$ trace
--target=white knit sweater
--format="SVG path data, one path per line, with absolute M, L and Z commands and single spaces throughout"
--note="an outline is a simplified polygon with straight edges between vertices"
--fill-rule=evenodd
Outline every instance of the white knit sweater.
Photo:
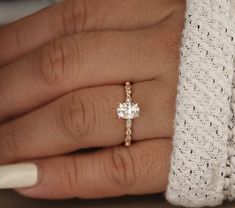
M 180 75 L 178 89 L 174 139 L 173 143 L 174 147 L 172 155 L 170 176 L 168 188 L 166 194 L 167 199 L 172 203 L 189 207 L 215 206 L 220 204 L 226 199 L 232 200 L 235 196 L 235 140 L 233 134 L 235 135 L 235 127 L 233 131 L 233 124 L 235 108 L 235 102 L 232 98 L 232 90 L 235 98 L 235 82 L 232 88 L 234 65 L 235 43 L 235 0 L 187 0 L 187 6 L 185 28 L 183 35 L 181 53 Z

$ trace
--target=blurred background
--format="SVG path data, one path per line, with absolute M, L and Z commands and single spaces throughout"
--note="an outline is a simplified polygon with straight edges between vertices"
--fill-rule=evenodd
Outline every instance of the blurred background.
M 0 25 L 3 25 L 11 22 L 23 17 L 31 14 L 60 0 L 0 0 Z

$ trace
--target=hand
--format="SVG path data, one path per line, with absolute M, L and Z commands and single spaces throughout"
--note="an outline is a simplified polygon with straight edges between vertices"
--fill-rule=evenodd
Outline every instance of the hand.
M 2 123 L 0 127 L 0 164 L 29 161 L 36 163 L 39 171 L 39 180 L 34 187 L 16 190 L 25 196 L 49 199 L 78 197 L 83 198 L 91 198 L 162 192 L 166 189 L 171 149 L 171 138 L 173 134 L 173 125 L 178 72 L 180 39 L 184 21 L 184 12 L 185 2 L 181 0 L 118 0 L 114 1 L 106 0 L 67 0 L 24 19 L 0 29 L 0 52 L 0 119 Z M 128 148 L 122 146 L 125 133 L 125 127 L 124 120 L 118 119 L 116 113 L 117 104 L 125 100 L 124 84 L 127 80 L 133 83 L 133 100 L 138 103 L 141 109 L 140 118 L 134 119 L 133 132 L 134 143 Z M 77 154 L 72 153 L 77 150 L 99 147 L 96 151 L 81 151 Z

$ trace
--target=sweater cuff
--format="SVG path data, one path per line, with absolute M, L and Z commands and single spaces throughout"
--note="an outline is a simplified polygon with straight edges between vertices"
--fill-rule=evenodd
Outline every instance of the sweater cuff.
M 224 185 L 224 198 L 227 199 L 231 200 L 235 199 L 235 70 L 234 68 L 233 77 L 232 89 L 232 93 L 231 106 L 230 104 L 231 109 L 230 118 L 230 122 L 228 126 L 228 130 L 229 134 L 228 133 L 227 152 L 227 156 L 226 171 Z
M 232 149 L 234 140 L 231 136 L 231 126 L 233 122 L 231 106 L 234 55 L 235 49 L 235 27 L 232 9 L 233 0 L 229 1 L 225 0 L 187 0 L 187 6 L 185 27 L 182 42 L 180 70 L 175 121 L 175 129 L 173 141 L 173 151 L 171 161 L 171 168 L 169 176 L 169 182 L 166 194 L 167 199 L 173 204 L 190 207 L 215 206 L 221 204 L 225 198 L 232 198 L 235 188 L 231 189 L 233 186 L 231 178 L 235 176 L 231 175 L 233 164 L 235 170 L 235 149 Z M 231 155 L 228 156 L 229 147 Z

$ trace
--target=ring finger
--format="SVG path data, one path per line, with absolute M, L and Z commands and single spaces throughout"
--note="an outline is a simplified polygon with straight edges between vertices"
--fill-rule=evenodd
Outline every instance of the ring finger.
M 112 85 L 82 89 L 68 94 L 60 98 L 54 102 L 22 117 L 5 124 L 0 127 L 0 150 L 1 154 L 0 163 L 7 163 L 32 158 L 49 156 L 71 152 L 83 148 L 111 146 L 119 144 L 123 142 L 125 134 L 125 125 L 122 119 L 117 119 L 116 110 L 118 103 L 124 101 L 124 87 L 119 85 Z M 140 106 L 141 112 L 140 118 L 134 119 L 133 132 L 133 137 L 136 141 L 148 138 L 165 137 L 172 137 L 173 127 L 174 106 L 176 90 L 166 82 L 160 81 L 148 81 L 139 83 L 133 84 L 133 102 L 137 102 Z

